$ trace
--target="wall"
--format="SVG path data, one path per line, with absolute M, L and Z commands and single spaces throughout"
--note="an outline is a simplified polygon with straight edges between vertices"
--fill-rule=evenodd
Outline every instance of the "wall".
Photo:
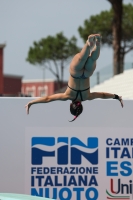
M 14 76 L 15 77 L 6 76 L 5 74 L 4 79 L 4 95 L 11 94 L 9 95 L 15 96 L 19 96 L 19 93 L 21 93 L 21 78 L 17 78 Z
M 3 94 L 3 47 L 0 46 L 0 94 Z
M 133 144 L 133 125 L 132 121 L 133 117 L 133 101 L 125 100 L 124 103 L 124 108 L 122 109 L 118 101 L 114 100 L 96 100 L 83 102 L 84 111 L 80 117 L 75 121 L 71 123 L 67 122 L 73 118 L 69 112 L 69 107 L 70 101 L 62 102 L 57 101 L 47 104 L 38 104 L 32 106 L 30 110 L 30 114 L 26 115 L 24 106 L 32 98 L 0 98 L 0 180 L 0 194 L 5 192 L 12 193 L 31 194 L 31 188 L 34 188 L 33 194 L 41 194 L 46 196 L 50 193 L 49 197 L 54 198 L 56 195 L 56 188 L 57 190 L 57 199 L 74 199 L 78 200 L 83 199 L 91 200 L 102 199 L 108 199 L 112 195 L 114 200 L 116 196 L 124 197 L 129 200 L 132 196 L 131 192 L 132 186 L 132 164 L 133 152 L 132 148 Z M 87 186 L 77 183 L 73 181 L 75 176 L 77 181 L 79 175 L 86 176 L 86 174 L 63 174 L 52 173 L 48 176 L 52 179 L 52 182 L 56 175 L 59 179 L 58 184 L 54 182 L 54 186 L 49 186 L 53 183 L 47 180 L 47 191 L 41 191 L 42 185 L 37 180 L 36 176 L 44 176 L 41 172 L 31 174 L 31 167 L 56 167 L 68 168 L 73 167 L 81 168 L 89 167 L 94 170 L 87 175 Z M 73 147 L 71 137 L 78 138 L 77 147 L 76 152 L 83 154 L 81 157 L 82 165 L 76 164 L 77 165 L 72 164 L 69 157 L 67 162 L 69 163 L 61 166 L 57 161 L 59 151 L 56 150 L 63 147 L 61 142 L 66 143 L 69 149 Z M 43 159 L 43 165 L 37 164 L 32 165 L 31 158 L 32 152 L 35 147 L 34 139 L 41 138 L 42 143 L 39 148 L 41 149 L 45 148 L 45 151 L 51 152 L 51 147 L 55 154 L 50 157 L 45 155 Z M 98 150 L 98 156 L 94 155 L 96 159 L 95 164 L 88 161 L 96 147 Z M 70 186 L 65 182 L 66 186 L 62 185 L 58 185 L 62 180 L 65 175 L 68 179 L 73 176 L 73 180 L 69 181 Z M 54 144 L 44 144 L 43 140 L 47 138 L 54 138 Z M 93 143 L 87 143 L 87 139 L 98 139 L 98 146 L 94 147 Z M 31 177 L 36 178 L 34 186 L 31 186 Z M 65 159 L 64 153 L 61 161 Z M 89 155 L 88 160 L 84 157 Z M 46 173 L 44 178 L 48 177 Z M 55 190 L 53 193 L 53 187 Z

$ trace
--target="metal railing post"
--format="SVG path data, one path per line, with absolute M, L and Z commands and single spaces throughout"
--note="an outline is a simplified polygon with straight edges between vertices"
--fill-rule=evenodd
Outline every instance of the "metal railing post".
M 100 82 L 100 72 L 98 70 L 97 75 L 97 84 L 101 83 Z

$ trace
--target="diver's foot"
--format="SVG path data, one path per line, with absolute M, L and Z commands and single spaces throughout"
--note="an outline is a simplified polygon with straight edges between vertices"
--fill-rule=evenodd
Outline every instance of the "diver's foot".
M 101 40 L 102 38 L 100 34 L 95 34 L 96 42 L 96 46 L 100 46 Z
M 95 45 L 96 39 L 95 34 L 92 34 L 88 36 L 88 38 L 87 42 L 90 47 L 93 47 Z

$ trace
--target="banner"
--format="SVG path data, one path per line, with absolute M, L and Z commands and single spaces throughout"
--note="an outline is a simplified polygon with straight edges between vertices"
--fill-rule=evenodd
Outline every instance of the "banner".
M 133 167 L 132 168 L 133 152 L 133 138 L 131 138 L 133 132 L 131 128 L 88 128 L 84 127 L 78 128 L 74 127 L 72 128 L 66 127 L 62 128 L 56 127 L 49 128 L 27 127 L 25 135 L 26 148 L 25 151 L 26 158 L 25 167 L 25 175 L 26 179 L 25 186 L 25 193 L 35 196 L 64 200 L 70 200 L 74 199 L 79 200 L 83 199 L 87 200 L 110 199 L 133 199 L 133 182 L 132 184 L 133 177 L 132 173 Z

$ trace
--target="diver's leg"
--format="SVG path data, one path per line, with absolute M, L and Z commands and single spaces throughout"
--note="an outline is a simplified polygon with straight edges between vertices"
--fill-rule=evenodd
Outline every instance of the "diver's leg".
M 91 59 L 95 61 L 99 58 L 100 52 L 100 46 L 101 38 L 99 34 L 95 36 L 96 38 L 96 42 L 95 46 L 92 50 L 91 55 Z
M 95 36 L 94 35 L 90 35 L 88 38 L 88 41 L 87 39 L 86 43 L 80 53 L 76 54 L 72 60 L 70 64 L 70 73 L 83 70 L 85 64 L 88 57 L 90 53 L 90 48 L 93 46 L 95 41 L 94 40 Z
M 96 43 L 93 49 L 92 50 L 91 55 L 90 55 L 88 60 L 87 61 L 85 65 L 85 75 L 91 76 L 96 68 L 96 61 L 98 58 L 100 54 L 100 46 L 101 36 L 99 34 L 95 34 L 96 39 Z

